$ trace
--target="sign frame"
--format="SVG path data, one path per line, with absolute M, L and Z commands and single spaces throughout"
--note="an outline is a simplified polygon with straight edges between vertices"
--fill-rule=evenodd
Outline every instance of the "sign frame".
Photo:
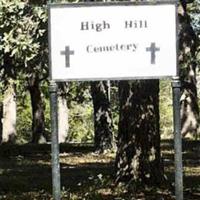
M 57 82 L 61 82 L 80 81 L 90 81 L 111 80 L 139 80 L 148 79 L 146 80 L 153 79 L 170 79 L 174 77 L 179 75 L 178 56 L 178 27 L 178 22 L 177 5 L 177 1 L 163 0 L 165 1 L 147 2 L 97 2 L 77 3 L 57 3 L 49 4 L 48 7 L 48 16 L 49 14 L 48 23 L 48 30 L 50 30 L 48 34 L 49 48 L 49 66 L 50 73 L 49 71 L 50 76 L 50 80 L 53 80 Z M 176 74 L 173 76 L 165 76 L 161 75 L 151 76 L 133 76 L 127 77 L 129 76 L 123 77 L 119 77 L 93 78 L 75 78 L 69 79 L 71 78 L 61 79 L 53 78 L 52 71 L 52 64 L 51 37 L 51 8 L 70 8 L 91 7 L 100 7 L 105 6 L 103 7 L 116 6 L 147 6 L 168 5 L 174 5 L 175 7 L 175 35 L 175 39 L 176 45 L 175 43 L 176 51 L 176 70 Z

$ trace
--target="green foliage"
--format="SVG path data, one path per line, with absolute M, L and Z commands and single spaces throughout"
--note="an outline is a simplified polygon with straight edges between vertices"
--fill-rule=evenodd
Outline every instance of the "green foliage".
M 31 123 L 31 112 L 30 99 L 26 97 L 27 93 L 27 83 L 31 78 L 36 76 L 41 80 L 47 80 L 48 72 L 48 64 L 47 19 L 47 11 L 45 6 L 36 6 L 30 5 L 27 1 L 19 0 L 2 0 L 0 3 L 0 31 L 2 34 L 2 41 L 0 45 L 0 52 L 3 57 L 1 57 L 0 78 L 4 81 L 1 88 L 3 90 L 7 83 L 8 78 L 11 77 L 15 82 L 17 86 L 18 92 L 17 125 L 18 138 L 20 142 L 26 141 L 30 141 Z
M 27 66 L 28 62 L 36 57 L 39 53 L 39 48 L 40 44 L 39 43 L 40 37 L 44 35 L 45 29 L 41 29 L 40 23 L 46 21 L 46 15 L 44 11 L 41 7 L 31 7 L 27 4 L 26 4 L 21 1 L 2 1 L 2 9 L 3 13 L 0 17 L 4 20 L 1 26 L 1 31 L 3 32 L 4 52 L 9 53 L 11 57 L 17 60 L 21 60 L 25 62 L 25 66 Z
M 47 56 L 47 13 L 45 7 L 36 7 L 31 6 L 23 1 L 19 0 L 2 0 L 0 3 L 1 10 L 0 15 L 0 31 L 3 35 L 1 46 L 0 48 L 2 49 L 5 56 L 3 66 L 4 68 L 12 66 L 18 75 L 22 76 L 19 72 L 23 72 L 24 76 L 29 76 L 35 71 L 42 75 L 47 73 L 47 65 L 48 61 Z M 9 66 L 4 66 L 8 64 L 6 60 L 9 60 Z
M 69 84 L 69 90 L 67 100 L 68 100 L 69 112 L 69 136 L 68 140 L 72 142 L 92 142 L 93 140 L 94 135 L 93 114 L 93 107 L 91 99 L 89 84 L 88 82 L 79 82 L 77 83 L 73 82 Z
M 88 83 L 70 83 L 69 93 L 66 98 L 67 98 L 69 109 L 69 133 L 68 142 L 93 142 L 94 133 L 93 132 L 93 107 L 90 94 Z M 30 98 L 29 94 L 24 87 L 25 85 L 18 81 L 17 94 L 17 143 L 26 143 L 31 141 L 32 133 L 31 135 L 32 118 L 32 114 Z M 43 95 L 43 98 L 45 102 L 45 125 L 46 133 L 50 134 L 50 105 L 49 99 L 48 86 L 47 82 L 44 82 L 41 87 Z
M 70 109 L 69 120 L 69 126 L 70 124 L 69 131 L 69 140 L 73 142 L 92 142 L 93 140 L 93 113 L 92 106 L 86 104 L 78 105 L 75 101 L 72 109 Z
M 191 17 L 191 22 L 193 23 L 191 23 L 193 27 L 197 34 L 198 36 L 200 33 L 200 7 L 199 9 L 200 4 L 200 0 L 195 0 L 193 3 L 188 5 L 189 13 Z
M 31 127 L 32 123 L 32 116 L 30 104 L 30 97 L 26 92 L 26 95 L 22 96 L 17 96 L 17 132 L 17 143 L 26 143 L 31 141 L 32 133 Z
M 173 136 L 172 132 L 173 132 L 172 124 L 173 120 L 173 111 L 172 96 L 171 81 L 160 81 L 160 107 L 159 105 L 160 113 L 160 133 L 163 139 L 164 138 L 172 138 Z

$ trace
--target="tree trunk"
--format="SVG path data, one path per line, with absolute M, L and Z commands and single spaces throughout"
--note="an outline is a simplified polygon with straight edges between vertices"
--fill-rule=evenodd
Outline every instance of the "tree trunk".
M 41 89 L 40 91 L 39 81 L 37 77 L 32 77 L 29 81 L 29 90 L 31 99 L 32 113 L 32 143 L 44 143 L 46 142 L 45 129 L 45 124 L 44 109 L 44 105 L 42 100 Z
M 184 137 L 188 134 L 192 134 L 192 136 L 196 136 L 200 134 L 199 123 L 200 121 L 199 116 L 199 112 L 197 92 L 196 67 L 197 69 L 196 57 L 196 53 L 198 40 L 192 27 L 190 23 L 191 21 L 189 16 L 186 11 L 186 5 L 179 5 L 179 19 L 181 26 L 180 34 L 179 36 L 180 40 L 179 44 L 180 52 L 179 58 L 179 62 L 181 69 L 182 92 L 181 101 L 181 113 L 182 127 L 181 131 Z
M 16 139 L 16 92 L 15 83 L 11 80 L 9 80 L 7 84 L 7 88 L 4 94 L 3 105 L 3 128 L 2 139 L 2 143 L 7 143 L 9 142 L 14 143 Z
M 92 82 L 91 85 L 91 90 L 93 102 L 94 110 L 94 129 L 95 131 L 94 135 L 94 139 L 96 150 L 102 153 L 107 150 L 109 150 L 113 148 L 113 135 L 112 131 L 113 127 L 112 120 L 110 104 L 108 93 L 108 87 L 107 82 L 103 81 L 99 81 L 101 82 Z
M 123 182 L 126 184 L 131 183 L 136 185 L 142 182 L 144 184 L 160 184 L 162 180 L 163 174 L 163 169 L 161 164 L 160 145 L 159 122 L 159 83 L 158 79 L 153 81 L 133 81 L 135 82 L 121 81 L 119 84 L 120 112 L 119 126 L 119 130 L 117 142 L 117 147 L 116 164 L 115 162 L 116 170 L 116 183 Z
M 58 86 L 58 135 L 59 143 L 64 143 L 66 140 L 67 139 L 69 126 L 68 121 L 68 114 L 67 97 L 68 88 L 67 85 L 64 83 L 59 83 Z

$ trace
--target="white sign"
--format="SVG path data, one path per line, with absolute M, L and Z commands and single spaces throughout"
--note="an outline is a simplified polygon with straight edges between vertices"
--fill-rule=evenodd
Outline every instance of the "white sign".
M 83 4 L 79 5 L 75 4 L 58 4 L 50 5 L 49 10 L 49 33 L 50 53 L 51 79 L 58 81 L 81 80 L 121 79 L 157 78 L 177 76 L 177 60 L 176 37 L 176 5 L 173 3 L 164 3 L 162 4 L 144 4 L 140 5 L 128 4 L 123 4 L 119 5 L 115 4 L 108 5 L 104 4 L 99 5 L 97 4 L 91 5 Z

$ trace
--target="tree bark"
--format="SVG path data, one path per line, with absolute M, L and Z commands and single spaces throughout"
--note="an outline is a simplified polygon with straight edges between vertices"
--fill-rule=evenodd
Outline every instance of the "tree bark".
M 44 108 L 44 104 L 42 98 L 42 96 L 39 84 L 40 84 L 39 80 L 38 80 L 37 76 L 33 76 L 28 82 L 29 82 L 29 86 L 28 88 L 30 93 L 32 110 L 32 143 L 44 143 L 46 142 L 45 129 L 45 125 Z
M 16 89 L 14 81 L 11 79 L 10 79 L 7 84 L 7 87 L 4 94 L 3 105 L 3 128 L 2 139 L 2 143 L 14 143 L 16 139 Z
M 115 165 L 116 167 L 116 183 L 123 182 L 126 184 L 132 183 L 136 185 L 140 183 L 148 184 L 152 184 L 156 185 L 161 183 L 163 175 L 163 168 L 161 160 L 160 147 L 159 118 L 159 83 L 158 79 L 153 81 L 136 81 L 132 82 L 124 81 L 120 81 L 119 86 L 120 112 L 119 126 L 119 130 L 117 142 L 117 152 Z
M 95 149 L 101 153 L 102 153 L 107 150 L 111 150 L 113 147 L 113 134 L 112 132 L 113 128 L 111 111 L 109 98 L 108 91 L 108 87 L 107 82 L 103 81 L 99 81 L 101 82 L 92 82 L 91 85 L 91 90 L 93 102 L 94 110 L 94 128 L 95 132 L 94 135 Z
M 200 123 L 199 112 L 197 92 L 197 83 L 196 76 L 197 64 L 196 59 L 197 61 L 196 55 L 197 45 L 199 41 L 190 23 L 190 18 L 187 12 L 187 6 L 183 4 L 179 6 L 179 19 L 181 27 L 179 36 L 180 40 L 179 45 L 180 52 L 179 57 L 179 62 L 181 70 L 182 91 L 181 102 L 181 115 L 182 127 L 181 132 L 183 136 L 190 134 L 195 137 L 200 134 L 199 123 Z
M 68 134 L 69 127 L 68 118 L 68 114 L 67 97 L 68 88 L 67 85 L 64 83 L 59 83 L 58 86 L 58 137 L 59 143 L 64 143 L 66 141 Z

